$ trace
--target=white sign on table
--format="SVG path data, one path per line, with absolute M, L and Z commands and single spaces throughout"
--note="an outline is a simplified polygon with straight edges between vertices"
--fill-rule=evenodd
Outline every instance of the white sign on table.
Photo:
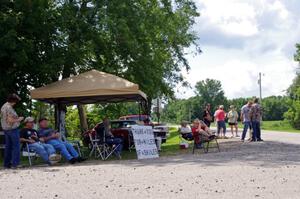
M 141 126 L 135 125 L 131 127 L 133 135 L 135 146 L 135 147 L 138 159 L 145 159 L 158 158 L 159 156 L 157 148 L 155 141 L 153 130 L 151 126 Z

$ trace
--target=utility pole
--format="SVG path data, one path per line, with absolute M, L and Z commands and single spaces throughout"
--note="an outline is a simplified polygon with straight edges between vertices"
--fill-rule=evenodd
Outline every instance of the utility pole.
M 259 93 L 260 97 L 260 103 L 262 103 L 262 75 L 260 71 L 259 76 L 259 80 L 258 81 L 259 87 L 259 91 L 260 95 Z
M 259 75 L 259 79 L 258 81 L 259 87 L 260 99 L 260 103 L 262 107 L 262 75 L 260 71 Z M 261 117 L 261 124 L 262 122 L 262 115 Z

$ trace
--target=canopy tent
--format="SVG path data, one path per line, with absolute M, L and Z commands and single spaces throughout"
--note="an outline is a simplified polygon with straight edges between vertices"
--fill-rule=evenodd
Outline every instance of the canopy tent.
M 52 83 L 43 87 L 38 88 L 30 91 L 32 99 L 34 99 L 54 104 L 74 105 L 75 104 L 92 104 L 100 102 L 114 102 L 131 101 L 135 101 L 146 102 L 147 98 L 146 94 L 139 90 L 139 86 L 127 80 L 114 75 L 99 71 L 95 70 L 92 70 L 87 72 Z
M 30 91 L 31 97 L 37 100 L 47 102 L 56 105 L 58 109 L 56 117 L 58 118 L 57 128 L 58 128 L 62 135 L 65 135 L 65 117 L 66 111 L 63 105 L 68 105 L 91 104 L 103 102 L 108 103 L 113 103 L 129 101 L 135 101 L 139 102 L 141 106 L 147 109 L 147 98 L 146 94 L 139 90 L 139 86 L 127 80 L 114 75 L 102 72 L 96 70 L 92 70 L 87 72 L 52 83 L 43 87 L 38 88 Z

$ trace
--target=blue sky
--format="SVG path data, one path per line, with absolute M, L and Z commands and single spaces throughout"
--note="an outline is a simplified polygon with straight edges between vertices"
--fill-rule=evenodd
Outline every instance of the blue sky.
M 195 0 L 199 11 L 201 15 L 196 21 L 194 29 L 199 36 L 199 43 L 203 53 L 196 56 L 192 54 L 187 56 L 191 69 L 188 73 L 183 72 L 185 77 L 190 83 L 192 87 L 198 81 L 209 78 L 221 80 L 226 97 L 230 98 L 258 96 L 259 93 L 257 81 L 259 72 L 264 74 L 262 81 L 263 91 L 263 97 L 274 95 L 283 95 L 295 76 L 296 69 L 299 65 L 292 59 L 296 50 L 295 44 L 300 42 L 300 0 Z M 193 96 L 194 92 L 192 89 L 180 87 L 177 92 L 177 97 L 182 98 Z

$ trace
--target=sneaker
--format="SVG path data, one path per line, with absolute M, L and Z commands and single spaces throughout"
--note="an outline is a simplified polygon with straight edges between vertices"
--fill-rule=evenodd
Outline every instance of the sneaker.
M 52 161 L 55 162 L 53 161 L 58 162 L 61 160 L 61 155 L 57 154 L 53 154 L 49 156 L 49 159 L 52 163 Z
M 75 160 L 77 160 L 77 162 L 83 162 L 87 160 L 87 158 L 79 157 Z
M 256 140 L 259 142 L 263 142 L 265 140 L 261 139 Z
M 236 137 L 241 137 L 238 135 L 236 135 Z
M 20 169 L 25 167 L 22 165 L 18 165 L 16 166 L 12 166 L 11 169 Z
M 77 160 L 76 158 L 73 158 L 69 160 L 70 165 L 71 164 L 75 164 Z
M 256 140 L 252 139 L 251 138 L 250 142 L 256 142 Z
M 120 161 L 122 159 L 121 155 L 119 154 L 120 153 L 116 154 L 116 156 Z

